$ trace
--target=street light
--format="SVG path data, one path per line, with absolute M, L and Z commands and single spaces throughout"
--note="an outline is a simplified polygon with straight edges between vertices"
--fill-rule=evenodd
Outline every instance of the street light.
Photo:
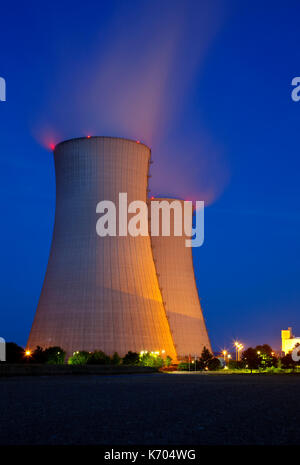
M 226 350 L 225 349 L 222 351 L 222 355 L 224 359 L 225 363 L 225 368 L 226 366 L 226 360 L 228 364 L 229 362 L 232 357 L 230 353 Z M 226 359 L 227 357 L 227 361 Z
M 238 360 L 240 360 L 240 353 L 243 349 L 244 347 L 241 343 L 238 348 Z
M 238 347 L 239 343 L 237 342 L 234 343 L 236 350 L 236 361 L 238 361 Z
M 239 361 L 240 359 L 240 352 L 244 347 L 240 342 L 236 341 L 234 344 L 236 348 L 236 361 Z

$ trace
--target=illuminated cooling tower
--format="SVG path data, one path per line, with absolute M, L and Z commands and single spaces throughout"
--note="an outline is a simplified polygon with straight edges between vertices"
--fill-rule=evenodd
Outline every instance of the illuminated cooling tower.
M 99 237 L 96 232 L 96 222 L 100 215 L 96 213 L 96 206 L 100 200 L 112 200 L 118 208 L 118 194 L 128 192 L 128 203 L 134 200 L 147 200 L 148 170 L 151 152 L 145 145 L 129 140 L 105 137 L 76 138 L 57 144 L 54 153 L 56 180 L 56 207 L 54 231 L 49 261 L 43 287 L 28 343 L 28 348 L 58 346 L 65 349 L 69 355 L 78 350 L 94 351 L 101 350 L 111 355 L 116 351 L 122 356 L 130 350 L 138 352 L 142 350 L 156 351 L 163 350 L 175 360 L 176 355 L 159 288 L 151 247 L 150 237 Z
M 151 239 L 156 269 L 166 312 L 178 358 L 183 358 L 189 355 L 193 356 L 195 355 L 200 356 L 204 346 L 210 350 L 211 348 L 197 290 L 194 273 L 192 253 L 192 247 L 185 247 L 185 240 L 188 238 L 184 235 L 180 236 L 174 236 L 174 215 L 171 214 L 171 236 L 152 236 Z M 167 201 L 169 205 L 175 199 L 164 199 L 160 198 L 153 201 Z M 183 201 L 175 200 L 181 203 L 183 212 Z

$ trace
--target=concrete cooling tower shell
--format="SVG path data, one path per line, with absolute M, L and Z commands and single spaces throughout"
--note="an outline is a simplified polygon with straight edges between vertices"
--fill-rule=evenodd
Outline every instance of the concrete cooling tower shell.
M 56 179 L 56 203 L 55 222 L 50 256 L 43 287 L 28 343 L 28 348 L 58 346 L 66 350 L 68 356 L 78 350 L 92 351 L 101 350 L 110 355 L 116 351 L 123 357 L 129 350 L 137 352 L 142 350 L 155 351 L 164 350 L 175 360 L 176 354 L 159 287 L 151 247 L 150 237 L 110 237 L 99 237 L 96 232 L 96 223 L 100 215 L 96 213 L 96 206 L 101 199 L 114 201 L 118 209 L 118 197 L 120 192 L 128 192 L 128 203 L 134 200 L 147 200 L 148 171 L 151 153 L 149 148 L 137 142 L 118 138 L 93 137 L 68 140 L 57 145 L 54 152 Z
M 171 236 L 152 236 L 151 239 L 154 259 L 165 308 L 173 339 L 178 358 L 182 359 L 188 356 L 200 356 L 204 346 L 211 351 L 211 347 L 199 299 L 194 273 L 192 251 L 192 247 L 186 247 L 185 242 L 187 238 L 185 235 L 179 236 L 174 236 L 174 216 L 171 215 Z M 152 201 L 166 201 L 170 204 L 176 199 L 162 198 L 156 198 Z M 183 212 L 183 200 L 175 200 L 181 203 Z

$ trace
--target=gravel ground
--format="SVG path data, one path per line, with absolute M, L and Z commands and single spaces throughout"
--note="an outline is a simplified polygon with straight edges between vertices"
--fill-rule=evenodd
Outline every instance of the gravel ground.
M 56 376 L 0 378 L 0 444 L 123 444 L 134 445 L 149 444 L 180 445 L 269 444 L 300 444 L 299 420 L 300 416 L 300 375 L 226 375 L 176 374 L 148 374 L 142 375 L 86 376 Z

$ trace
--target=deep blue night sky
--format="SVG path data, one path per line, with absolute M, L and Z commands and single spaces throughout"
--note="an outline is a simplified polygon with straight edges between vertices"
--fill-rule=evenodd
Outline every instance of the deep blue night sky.
M 1 5 L 0 54 L 0 74 L 7 82 L 7 102 L 0 102 L 1 250 L 1 295 L 0 336 L 25 346 L 35 312 L 47 264 L 54 218 L 55 198 L 54 168 L 50 145 L 63 139 L 85 135 L 110 135 L 139 139 L 151 146 L 154 162 L 151 183 L 152 195 L 169 195 L 206 201 L 204 246 L 193 251 L 197 282 L 210 336 L 215 350 L 232 347 L 233 339 L 238 338 L 246 345 L 269 343 L 277 350 L 280 346 L 280 330 L 291 325 L 300 335 L 300 263 L 299 228 L 300 224 L 299 139 L 300 104 L 291 100 L 291 78 L 300 75 L 300 6 L 298 1 L 203 1 L 147 0 L 70 2 L 57 0 L 50 2 L 14 2 Z

